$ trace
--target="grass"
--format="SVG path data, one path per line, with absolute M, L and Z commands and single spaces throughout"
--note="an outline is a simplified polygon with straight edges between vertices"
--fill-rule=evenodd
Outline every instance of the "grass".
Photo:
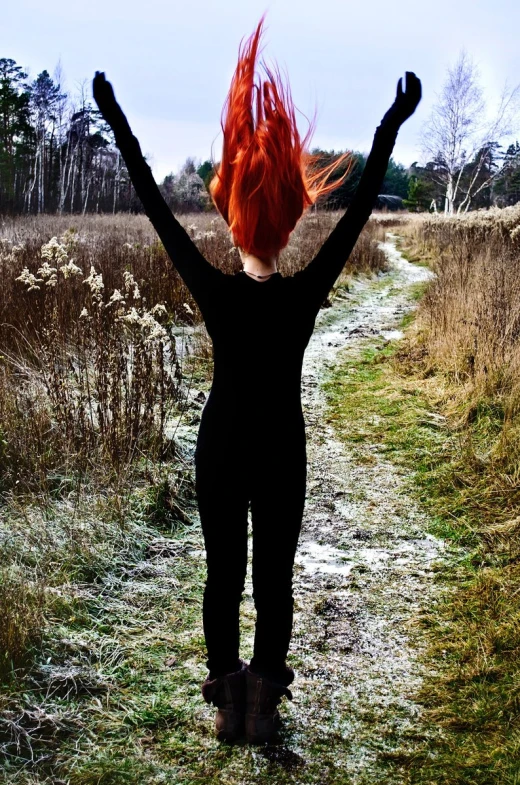
M 112 557 L 110 570 L 83 584 L 61 587 L 54 603 L 50 592 L 49 624 L 42 646 L 44 656 L 32 670 L 30 684 L 11 685 L 10 695 L 4 697 L 3 717 L 22 711 L 22 704 L 34 706 L 53 723 L 53 733 L 42 738 L 37 717 L 30 725 L 30 718 L 20 745 L 16 727 L 0 729 L 0 737 L 5 756 L 5 772 L 14 776 L 21 764 L 32 762 L 35 773 L 58 779 L 63 775 L 72 782 L 113 781 L 137 782 L 154 768 L 146 759 L 147 738 L 155 744 L 167 736 L 169 748 L 184 744 L 187 734 L 196 737 L 200 730 L 200 720 L 193 722 L 195 704 L 200 711 L 199 684 L 205 644 L 200 630 L 201 598 L 204 574 L 199 535 L 186 527 L 178 530 L 174 538 L 159 537 L 157 531 L 139 522 L 139 546 L 116 559 Z
M 137 460 L 161 461 L 171 446 L 165 437 L 166 424 L 175 416 L 175 404 L 182 400 L 186 370 L 176 351 L 184 329 L 190 338 L 190 359 L 199 358 L 202 362 L 191 362 L 191 383 L 206 378 L 211 367 L 211 343 L 201 324 L 201 314 L 144 216 L 49 216 L 0 219 L 0 266 L 3 284 L 0 294 L 0 492 L 65 493 L 73 476 L 97 474 L 97 482 L 124 475 Z M 184 216 L 185 227 L 209 262 L 230 275 L 241 269 L 238 253 L 232 246 L 228 229 L 221 216 L 205 214 Z M 292 274 L 311 260 L 336 223 L 340 213 L 309 213 L 300 221 L 280 259 L 282 274 Z M 360 237 L 339 284 L 340 289 L 350 274 L 385 269 L 386 260 L 376 241 L 382 229 L 373 221 Z
M 44 782 L 149 784 L 172 782 L 187 785 L 193 783 L 253 783 L 273 781 L 282 784 L 343 783 L 341 764 L 329 746 L 332 742 L 349 754 L 335 720 L 314 730 L 311 748 L 305 750 L 305 758 L 286 745 L 257 750 L 241 745 L 231 746 L 218 743 L 213 736 L 213 708 L 205 706 L 200 695 L 205 649 L 201 626 L 201 591 L 204 575 L 200 532 L 180 527 L 174 537 L 153 537 L 153 530 L 145 528 L 149 551 L 146 560 L 138 560 L 139 554 L 97 583 L 84 586 L 80 597 L 62 600 L 61 612 L 44 644 L 45 665 L 32 671 L 32 686 L 25 685 L 23 695 L 12 692 L 2 716 L 20 716 L 23 702 L 38 709 L 38 717 L 26 717 L 26 734 L 17 747 L 16 730 L 0 726 L 0 739 L 7 754 L 3 769 L 7 782 Z M 241 623 L 250 644 L 253 628 L 251 608 L 246 601 Z M 317 706 L 300 706 L 299 711 L 317 711 Z M 294 733 L 289 716 L 286 733 L 291 737 Z M 26 779 L 18 779 L 23 764 Z M 337 711 L 347 714 L 347 705 Z M 42 733 L 42 716 L 46 723 Z
M 361 353 L 345 350 L 338 366 L 330 371 L 326 385 L 331 419 L 341 437 L 353 447 L 360 442 L 379 443 L 386 456 L 408 474 L 407 488 L 430 513 L 432 533 L 463 549 L 464 555 L 437 573 L 443 592 L 434 607 L 425 609 L 416 622 L 428 642 L 427 664 L 431 672 L 417 697 L 425 708 L 425 721 L 441 731 L 411 757 L 404 751 L 396 757 L 406 766 L 408 781 L 420 785 L 512 784 L 520 782 L 520 613 L 517 599 L 520 589 L 518 509 L 520 505 L 519 464 L 513 436 L 518 433 L 517 424 L 507 417 L 502 401 L 494 395 L 473 397 L 470 407 L 462 398 L 454 377 L 433 372 L 424 353 L 424 338 L 409 315 L 402 325 L 411 328 L 405 345 L 373 343 Z

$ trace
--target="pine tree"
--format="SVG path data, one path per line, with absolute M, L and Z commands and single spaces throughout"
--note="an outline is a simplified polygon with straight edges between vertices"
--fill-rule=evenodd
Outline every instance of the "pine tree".
M 34 133 L 30 124 L 30 91 L 26 82 L 27 74 L 12 59 L 0 58 L 0 210 L 10 211 L 20 208 L 20 199 L 22 195 L 34 139 Z

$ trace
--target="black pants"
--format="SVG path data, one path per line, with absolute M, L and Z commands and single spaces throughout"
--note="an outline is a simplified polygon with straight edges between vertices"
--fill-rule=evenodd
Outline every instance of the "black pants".
M 291 637 L 293 618 L 292 572 L 304 507 L 306 486 L 306 453 L 303 421 L 296 429 L 273 430 L 271 423 L 235 436 L 229 433 L 218 440 L 210 424 L 203 418 L 196 451 L 196 491 L 206 551 L 207 575 L 203 606 L 203 624 L 208 656 L 207 665 L 211 678 L 237 670 L 239 666 L 239 608 L 245 583 L 248 539 L 247 517 L 250 503 L 253 532 L 253 549 L 252 568 L 253 594 L 257 616 L 251 668 L 276 680 L 285 676 L 285 661 Z

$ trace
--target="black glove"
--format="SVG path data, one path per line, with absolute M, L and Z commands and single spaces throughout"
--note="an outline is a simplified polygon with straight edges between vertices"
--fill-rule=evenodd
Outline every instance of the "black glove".
M 93 96 L 104 119 L 111 127 L 116 138 L 126 133 L 131 133 L 131 129 L 125 116 L 115 98 L 114 92 L 111 83 L 106 80 L 104 72 L 96 72 L 93 82 Z
M 421 99 L 422 91 L 420 81 L 413 72 L 406 72 L 406 87 L 404 93 L 402 87 L 402 78 L 400 78 L 397 87 L 397 93 L 395 101 L 383 118 L 383 122 L 390 121 L 395 123 L 399 126 L 403 124 L 414 112 Z

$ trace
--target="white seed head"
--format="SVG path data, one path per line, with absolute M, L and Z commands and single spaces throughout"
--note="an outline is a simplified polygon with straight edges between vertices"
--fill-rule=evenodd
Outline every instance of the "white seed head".
M 127 293 L 132 292 L 132 297 L 135 299 L 140 299 L 141 295 L 140 294 L 139 288 L 133 276 L 128 270 L 123 273 L 125 289 Z
M 65 279 L 69 278 L 70 276 L 83 275 L 82 270 L 78 266 L 74 264 L 72 258 L 67 264 L 60 266 L 59 270 L 63 275 Z
M 92 264 L 90 271 L 90 275 L 84 280 L 84 284 L 87 284 L 90 288 L 92 293 L 98 300 L 101 296 L 101 291 L 104 289 L 104 285 L 101 273 L 97 274 L 95 268 Z
M 109 299 L 107 306 L 118 303 L 123 302 L 124 304 L 124 297 L 120 291 L 121 290 L 115 289 L 113 293 Z
M 28 286 L 28 291 L 34 290 L 38 290 L 41 288 L 36 284 L 44 282 L 42 278 L 36 278 L 36 276 L 29 271 L 26 266 L 15 280 L 19 281 L 23 283 Z
M 66 263 L 68 256 L 66 247 L 58 241 L 57 237 L 53 237 L 50 241 L 41 247 L 41 257 L 55 263 Z

